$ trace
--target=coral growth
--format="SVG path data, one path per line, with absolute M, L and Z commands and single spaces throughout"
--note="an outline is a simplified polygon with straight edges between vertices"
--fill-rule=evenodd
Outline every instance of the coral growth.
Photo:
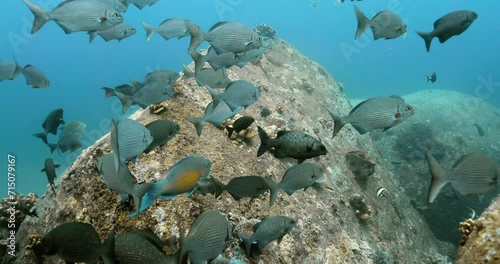
M 367 153 L 362 151 L 350 151 L 345 156 L 348 167 L 355 176 L 356 180 L 361 182 L 365 182 L 369 179 L 367 178 L 374 173 L 376 164 L 374 160 L 370 157 L 369 157 Z
M 379 248 L 377 249 L 369 255 L 370 256 L 368 257 L 372 259 L 374 264 L 386 264 L 390 263 L 389 260 L 389 256 L 387 252 Z
M 154 104 L 150 105 L 149 107 L 150 113 L 155 114 L 160 114 L 166 111 L 168 106 L 169 105 L 165 102 L 160 102 L 162 103 Z
M 23 194 L 18 194 L 14 196 L 4 198 L 0 203 L 0 226 L 6 228 L 8 227 L 8 224 L 14 223 L 15 230 L 17 230 L 22 222 L 23 222 L 27 215 L 36 216 L 36 212 L 32 211 L 32 207 L 33 208 L 38 198 L 36 194 L 30 193 L 25 198 Z
M 268 37 L 273 39 L 275 38 L 277 33 L 270 25 L 264 24 L 260 24 L 254 29 L 256 33 L 260 34 L 259 35 Z

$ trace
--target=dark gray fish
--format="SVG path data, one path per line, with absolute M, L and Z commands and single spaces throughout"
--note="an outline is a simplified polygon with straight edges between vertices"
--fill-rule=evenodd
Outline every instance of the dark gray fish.
M 117 236 L 115 244 L 115 257 L 119 262 L 121 264 L 133 264 L 156 263 L 178 263 L 179 253 L 169 256 L 164 253 L 160 245 L 157 244 L 160 239 L 153 234 L 146 236 L 144 232 L 138 233 L 138 231 L 145 231 L 143 230 L 136 230 L 131 232 Z
M 343 126 L 349 123 L 361 134 L 364 134 L 375 129 L 383 129 L 385 131 L 397 125 L 406 120 L 414 114 L 414 108 L 410 105 L 404 102 L 402 98 L 398 96 L 393 96 L 389 97 L 380 97 L 368 99 L 360 103 L 355 107 L 351 111 L 348 116 L 339 116 L 329 109 L 325 107 L 334 121 L 334 130 L 332 135 L 332 139 L 340 131 Z
M 224 21 L 216 23 L 207 33 L 202 32 L 198 26 L 189 21 L 186 21 L 186 25 L 191 37 L 190 46 L 187 53 L 190 54 L 198 47 L 200 43 L 206 40 L 210 43 L 218 54 L 226 52 L 240 53 L 260 48 L 265 43 L 270 41 L 270 38 L 258 35 L 253 29 L 237 22 L 230 22 Z
M 302 189 L 306 190 L 320 178 L 323 174 L 324 170 L 321 166 L 314 164 L 308 162 L 294 165 L 288 169 L 283 176 L 281 182 L 277 184 L 267 178 L 266 184 L 267 183 L 271 191 L 271 207 L 274 202 L 276 198 L 277 194 L 280 189 L 286 192 L 289 196 L 293 194 L 296 190 Z
M 56 136 L 58 127 L 62 124 L 64 125 L 65 123 L 63 119 L 63 109 L 56 109 L 51 112 L 46 118 L 42 124 L 43 129 L 44 127 L 44 132 L 34 134 L 34 136 L 42 139 L 45 144 L 48 144 L 47 139 L 47 133 L 51 133 Z
M 145 126 L 151 133 L 153 140 L 145 150 L 144 152 L 147 153 L 153 149 L 159 146 L 160 147 L 167 143 L 170 140 L 178 133 L 180 129 L 177 123 L 173 121 L 167 120 L 157 120 L 150 123 Z
M 199 73 L 195 74 L 184 65 L 183 66 L 183 71 L 185 75 L 191 77 L 195 77 L 199 85 L 203 84 L 209 86 L 213 88 L 225 88 L 231 81 L 224 73 L 222 69 L 216 71 L 211 68 L 205 68 L 201 69 Z
M 225 185 L 220 182 L 215 178 L 212 177 L 208 178 L 202 178 L 196 183 L 196 187 L 195 188 L 194 193 L 205 195 L 210 193 L 215 195 L 215 198 L 217 198 L 223 193 L 225 189 Z
M 127 96 L 131 96 L 136 92 L 136 88 L 133 86 L 127 84 L 123 84 L 114 88 L 104 87 L 100 88 L 103 89 L 105 92 L 104 98 L 105 96 L 105 98 L 113 96 L 117 96 L 116 95 L 115 91 L 119 92 Z
M 98 34 L 100 36 L 107 42 L 111 40 L 118 40 L 118 42 L 135 34 L 136 33 L 136 29 L 130 25 L 123 23 L 121 23 L 117 25 L 105 30 L 95 31 L 88 32 L 89 36 L 89 43 L 91 43 Z
M 484 136 L 484 131 L 481 126 L 480 126 L 476 123 L 473 125 L 475 126 L 477 130 L 479 135 L 482 137 Z
M 238 59 L 245 64 L 250 61 L 254 59 L 253 63 L 256 63 L 261 55 L 268 49 L 272 42 L 272 41 L 271 37 L 268 42 L 265 42 L 262 46 L 257 49 L 251 50 L 247 52 L 240 54 L 238 54 Z
M 232 52 L 226 52 L 221 54 L 217 54 L 213 48 L 209 47 L 206 55 L 202 55 L 198 52 L 194 51 L 190 54 L 195 63 L 195 73 L 198 73 L 201 69 L 204 63 L 208 62 L 212 68 L 216 71 L 220 69 L 225 69 L 235 65 L 241 68 L 248 62 L 243 60 L 239 57 L 244 55 L 240 54 L 236 54 Z
M 153 34 L 156 33 L 160 34 L 164 39 L 168 41 L 172 38 L 180 39 L 189 35 L 184 18 L 171 18 L 161 22 L 159 26 L 155 28 L 145 23 L 142 24 L 146 32 L 146 42 L 150 40 Z
M 274 148 L 274 156 L 277 158 L 284 158 L 288 157 L 298 159 L 298 163 L 302 163 L 304 160 L 322 155 L 326 155 L 327 153 L 326 147 L 317 139 L 307 134 L 299 132 L 280 130 L 277 135 L 275 139 L 270 138 L 260 126 L 258 130 L 261 143 L 256 156 L 259 157 L 271 148 Z
M 62 151 L 63 153 L 69 150 L 72 152 L 77 149 L 81 147 L 82 145 L 79 140 L 86 126 L 86 124 L 80 121 L 72 121 L 71 123 L 65 124 L 59 137 L 57 144 L 48 144 L 52 154 L 56 148 L 58 152 Z
M 122 112 L 125 113 L 130 105 L 138 104 L 142 109 L 146 108 L 150 105 L 160 103 L 172 97 L 176 92 L 172 86 L 167 83 L 157 82 L 151 82 L 146 84 L 131 96 L 126 95 L 115 90 L 115 93 L 118 97 L 122 103 Z
M 260 196 L 264 193 L 270 189 L 267 183 L 264 179 L 264 177 L 258 176 L 242 176 L 231 179 L 228 183 L 224 188 L 236 201 L 243 198 L 249 198 L 253 199 Z
M 123 18 L 117 10 L 107 4 L 97 0 L 89 0 L 67 1 L 61 3 L 52 11 L 43 10 L 38 6 L 26 0 L 23 0 L 35 17 L 31 33 L 33 34 L 39 30 L 48 20 L 53 20 L 68 34 L 79 31 L 94 31 L 105 30 L 123 22 Z
M 435 72 L 433 72 L 430 76 L 426 76 L 426 82 L 428 83 L 430 81 L 433 83 L 436 81 L 437 77 Z
M 364 32 L 369 26 L 372 30 L 375 41 L 381 38 L 389 39 L 393 39 L 398 37 L 406 33 L 406 26 L 400 17 L 394 13 L 388 10 L 384 10 L 377 13 L 371 20 L 367 18 L 363 12 L 355 5 L 355 11 L 358 24 L 355 39 L 358 39 Z
M 44 167 L 41 171 L 41 172 L 45 172 L 49 183 L 51 187 L 54 194 L 55 195 L 56 195 L 55 188 L 54 190 L 55 183 L 54 183 L 56 176 L 56 174 L 55 169 L 60 167 L 62 165 L 58 164 L 54 164 L 52 159 L 51 158 L 47 158 L 45 161 Z
M 36 67 L 32 65 L 28 64 L 23 68 L 21 72 L 24 76 L 26 80 L 26 84 L 28 85 L 32 85 L 32 88 L 47 88 L 50 86 L 50 82 L 42 71 Z
M 206 85 L 205 86 L 209 92 L 213 100 L 217 100 L 218 99 L 222 100 L 233 110 L 239 107 L 246 108 L 255 102 L 260 98 L 260 92 L 258 88 L 251 83 L 245 80 L 237 80 L 233 81 L 227 85 L 223 93 L 214 90 L 210 87 Z
M 249 116 L 243 116 L 238 119 L 233 123 L 232 127 L 226 127 L 226 128 L 228 132 L 228 136 L 231 137 L 232 133 L 234 132 L 238 133 L 243 130 L 246 129 L 255 121 L 253 117 Z
M 69 263 L 80 262 L 93 263 L 93 262 L 97 263 L 99 256 L 103 258 L 105 264 L 114 263 L 114 229 L 110 232 L 104 244 L 100 244 L 100 239 L 93 227 L 90 224 L 78 222 L 69 222 L 60 225 L 48 232 L 42 239 L 42 244 L 45 250 L 44 255 L 53 255 L 57 254 L 60 258 Z
M 432 180 L 429 192 L 428 200 L 429 204 L 433 202 L 440 191 L 447 183 L 451 183 L 454 188 L 462 195 L 479 195 L 484 194 L 500 186 L 500 167 L 489 157 L 481 153 L 473 153 L 462 156 L 453 166 L 449 171 L 444 170 L 431 154 L 430 152 L 426 152 L 426 156 L 430 172 L 431 172 Z
M 158 70 L 148 73 L 145 77 L 143 83 L 144 84 L 156 82 L 165 83 L 169 83 L 167 84 L 172 85 L 180 76 L 179 72 L 175 72 L 170 70 Z
M 22 72 L 22 68 L 18 63 L 16 60 L 11 61 L 7 60 L 0 60 L 0 81 L 7 80 L 11 80 L 15 79 L 18 74 Z
M 258 223 L 253 226 L 253 230 L 254 232 L 252 236 L 248 237 L 242 234 L 238 234 L 239 237 L 243 242 L 245 246 L 246 254 L 249 258 L 251 255 L 251 248 L 253 244 L 257 244 L 259 250 L 263 248 L 268 244 L 274 240 L 279 244 L 285 235 L 289 233 L 293 229 L 297 223 L 294 219 L 284 216 L 273 216 L 265 219 Z
M 115 191 L 120 195 L 122 203 L 126 201 L 129 194 L 133 197 L 137 212 L 141 203 L 141 198 L 138 193 L 145 189 L 147 189 L 150 184 L 143 184 L 137 187 L 131 182 L 133 177 L 127 165 L 125 164 L 119 166 L 118 170 L 116 170 L 113 154 L 106 154 L 98 159 L 97 168 L 104 182 L 109 189 Z
M 115 156 L 115 168 L 119 169 L 119 166 L 124 165 L 126 160 L 131 159 L 135 162 L 140 154 L 150 145 L 153 140 L 151 133 L 145 126 L 138 122 L 129 118 L 124 118 L 116 123 L 112 119 L 111 125 L 110 144 Z
M 33 208 L 32 210 L 24 203 L 20 203 L 19 210 L 24 214 L 28 216 L 35 217 L 39 218 L 36 211 L 36 208 Z
M 424 39 L 426 47 L 427 52 L 429 52 L 432 39 L 437 36 L 441 44 L 449 39 L 454 36 L 458 36 L 459 35 L 469 28 L 470 25 L 477 19 L 478 15 L 472 11 L 464 10 L 462 11 L 455 11 L 447 14 L 434 22 L 434 30 L 431 32 L 421 32 L 417 31 L 417 34 Z
M 196 118 L 188 117 L 187 120 L 195 126 L 198 136 L 201 136 L 203 126 L 206 121 L 218 127 L 220 127 L 223 122 L 227 119 L 229 119 L 233 117 L 243 109 L 240 106 L 232 110 L 225 101 L 220 99 L 216 99 L 210 103 L 206 106 L 204 116 L 200 118 Z
M 187 236 L 185 238 L 182 229 L 180 233 L 180 253 L 181 263 L 186 262 L 188 255 L 191 260 L 191 263 L 202 263 L 206 260 L 209 261 L 216 258 L 220 254 L 221 254 L 226 246 L 226 239 L 232 238 L 232 229 L 230 224 L 225 215 L 218 211 L 214 210 L 206 210 L 196 218 L 195 222 L 192 225 Z

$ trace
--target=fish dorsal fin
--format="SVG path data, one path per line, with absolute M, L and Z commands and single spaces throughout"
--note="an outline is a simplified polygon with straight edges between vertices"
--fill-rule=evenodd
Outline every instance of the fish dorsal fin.
M 404 100 L 401 96 L 397 95 L 392 95 L 388 97 L 396 99 L 403 101 L 401 102 L 404 102 Z
M 229 23 L 229 21 L 221 21 L 217 23 L 211 27 L 208 31 L 209 32 L 210 32 L 223 25 L 227 23 Z
M 24 66 L 24 70 L 25 69 L 32 67 L 35 67 L 33 65 L 29 64 L 28 64 Z
M 384 10 L 380 11 L 373 16 L 372 20 L 373 20 L 379 16 L 385 13 L 389 12 L 391 12 L 387 10 Z
M 455 163 L 452 167 L 452 171 L 460 167 L 469 160 L 474 158 L 475 157 L 476 157 L 480 154 L 476 153 L 471 153 L 463 156 L 456 162 Z
M 284 136 L 289 133 L 293 131 L 280 130 L 279 132 L 278 130 L 277 137 L 279 137 Z
M 351 113 L 355 112 L 356 111 L 364 105 L 370 101 L 372 100 L 370 99 L 368 99 L 364 101 L 355 106 L 350 112 Z

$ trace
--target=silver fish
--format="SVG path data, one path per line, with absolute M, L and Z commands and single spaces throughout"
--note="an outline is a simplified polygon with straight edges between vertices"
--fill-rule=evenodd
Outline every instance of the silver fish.
M 339 116 L 327 107 L 325 107 L 334 121 L 334 130 L 332 135 L 332 139 L 340 131 L 343 126 L 349 123 L 361 134 L 364 134 L 375 129 L 383 129 L 385 131 L 397 125 L 406 120 L 414 114 L 414 108 L 410 105 L 404 102 L 402 98 L 398 96 L 393 96 L 389 97 L 379 97 L 366 100 L 362 102 L 352 109 L 348 116 Z
M 472 11 L 465 10 L 461 11 L 455 11 L 447 14 L 434 22 L 434 30 L 431 32 L 423 32 L 417 31 L 417 34 L 424 39 L 426 47 L 428 53 L 430 49 L 431 42 L 434 37 L 438 37 L 440 43 L 444 43 L 451 37 L 459 35 L 469 28 L 472 23 L 477 19 L 478 15 Z
M 157 82 L 151 82 L 147 83 L 131 96 L 129 96 L 115 90 L 115 93 L 119 98 L 122 103 L 122 112 L 125 113 L 130 105 L 137 104 L 143 109 L 147 107 L 152 104 L 160 103 L 172 97 L 176 92 L 174 88 L 167 83 Z
M 232 81 L 224 74 L 223 69 L 215 70 L 211 68 L 204 68 L 200 70 L 198 74 L 193 73 L 190 69 L 183 65 L 183 73 L 187 76 L 196 78 L 199 85 L 207 85 L 214 88 L 224 88 Z
M 215 210 L 206 210 L 196 218 L 189 231 L 188 235 L 184 237 L 182 229 L 180 233 L 180 259 L 187 259 L 187 255 L 191 259 L 191 263 L 202 263 L 206 260 L 212 260 L 222 253 L 226 245 L 226 239 L 232 238 L 232 228 L 226 216 L 220 212 Z
M 213 100 L 219 99 L 224 100 L 231 109 L 235 109 L 239 107 L 246 108 L 255 102 L 260 98 L 260 94 L 259 89 L 249 82 L 245 80 L 237 80 L 233 81 L 227 85 L 223 93 L 218 92 L 214 90 L 209 86 L 205 86 L 211 95 Z
M 105 30 L 123 22 L 123 18 L 118 11 L 109 6 L 109 5 L 97 0 L 75 0 L 63 2 L 56 7 L 53 11 L 44 10 L 27 0 L 23 0 L 23 1 L 35 16 L 33 27 L 31 33 L 34 34 L 49 20 L 54 20 L 64 31 L 67 34 L 79 31 L 94 31 Z
M 157 70 L 152 72 L 151 72 L 146 75 L 143 81 L 143 84 L 154 82 L 160 82 L 167 83 L 171 85 L 180 77 L 180 73 L 169 70 Z
M 15 79 L 18 74 L 22 72 L 22 68 L 18 63 L 16 60 L 11 61 L 7 60 L 0 60 L 0 81 L 7 80 L 11 80 Z
M 355 11 L 358 24 L 355 39 L 359 38 L 364 32 L 368 27 L 371 27 L 375 41 L 381 38 L 389 39 L 393 39 L 398 37 L 406 33 L 406 26 L 400 17 L 392 12 L 387 10 L 379 11 L 370 21 L 365 15 L 356 5 L 355 7 Z
M 200 43 L 206 40 L 210 43 L 218 54 L 221 54 L 225 52 L 230 52 L 239 53 L 257 49 L 270 40 L 270 38 L 258 35 L 253 29 L 237 22 L 230 22 L 224 21 L 216 23 L 207 33 L 203 33 L 198 26 L 189 21 L 186 21 L 186 25 L 191 36 L 190 46 L 187 53 L 190 54 L 198 47 Z
M 204 116 L 200 118 L 187 118 L 188 121 L 192 123 L 195 127 L 199 137 L 201 135 L 203 126 L 206 121 L 218 127 L 221 125 L 224 120 L 231 118 L 242 110 L 241 106 L 234 109 L 231 109 L 224 101 L 220 99 L 216 99 L 207 105 Z
M 100 36 L 107 42 L 111 40 L 118 40 L 118 42 L 135 34 L 136 33 L 136 29 L 130 25 L 124 23 L 120 23 L 120 24 L 105 30 L 95 31 L 91 31 L 87 34 L 89 34 L 89 43 L 90 43 L 94 40 L 95 36 L 99 35 Z
M 194 51 L 190 54 L 195 63 L 195 73 L 198 74 L 202 68 L 203 64 L 206 62 L 208 62 L 212 68 L 216 71 L 220 69 L 228 68 L 235 65 L 241 68 L 246 64 L 246 61 L 242 61 L 239 56 L 239 55 L 232 52 L 225 52 L 221 54 L 217 54 L 213 48 L 214 47 L 209 47 L 206 55 L 202 55 L 198 52 Z
M 115 247 L 114 251 L 115 255 L 115 259 L 120 260 L 120 263 L 129 264 L 156 263 L 178 263 L 179 252 L 172 255 L 166 255 L 162 249 L 163 245 L 158 245 L 155 241 L 160 239 L 153 234 L 154 237 L 141 235 L 137 235 L 137 231 L 143 231 L 141 230 L 137 230 L 124 234 L 118 235 L 115 242 Z
M 151 143 L 153 139 L 152 139 L 150 131 L 142 124 L 134 120 L 125 117 L 116 124 L 113 119 L 111 123 L 111 129 L 110 144 L 115 156 L 115 167 L 118 171 L 120 165 L 124 165 L 126 160 L 131 159 L 135 162 L 137 158 Z
M 24 76 L 28 85 L 32 85 L 32 88 L 46 88 L 50 87 L 50 82 L 42 71 L 36 67 L 32 65 L 28 64 L 23 68 L 21 72 Z
M 147 6 L 151 6 L 160 0 L 123 0 L 126 1 L 126 5 L 131 4 L 135 5 L 137 8 L 141 10 L 143 7 Z
M 145 23 L 142 24 L 146 32 L 146 42 L 150 40 L 154 33 L 160 34 L 164 39 L 168 41 L 169 39 L 174 38 L 180 39 L 189 35 L 184 18 L 171 18 L 161 22 L 159 26 L 155 28 Z
M 79 140 L 86 126 L 86 124 L 80 121 L 75 120 L 69 123 L 65 124 L 59 137 L 57 144 L 48 144 L 51 150 L 51 154 L 56 148 L 59 151 L 65 152 L 69 150 L 72 152 L 82 146 Z
M 428 200 L 429 204 L 433 202 L 440 191 L 447 183 L 451 183 L 454 188 L 462 195 L 467 195 L 484 194 L 500 186 L 500 167 L 492 159 L 481 153 L 472 153 L 462 156 L 453 166 L 449 171 L 444 170 L 441 166 L 435 159 L 430 152 L 426 152 L 426 156 L 430 172 L 431 172 L 432 180 L 429 192 Z
M 117 86 L 114 88 L 104 87 L 100 88 L 103 89 L 105 93 L 104 97 L 107 98 L 107 97 L 116 96 L 115 90 L 125 95 L 130 96 L 131 96 L 137 91 L 136 88 L 130 85 L 126 84 L 122 84 L 122 85 Z

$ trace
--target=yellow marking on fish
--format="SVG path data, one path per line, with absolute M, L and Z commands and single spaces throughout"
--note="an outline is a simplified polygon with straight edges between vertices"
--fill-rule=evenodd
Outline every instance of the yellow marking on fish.
M 178 189 L 187 190 L 191 190 L 202 175 L 203 174 L 199 171 L 195 170 L 187 170 L 185 174 L 181 175 L 177 181 L 176 182 L 176 186 Z

